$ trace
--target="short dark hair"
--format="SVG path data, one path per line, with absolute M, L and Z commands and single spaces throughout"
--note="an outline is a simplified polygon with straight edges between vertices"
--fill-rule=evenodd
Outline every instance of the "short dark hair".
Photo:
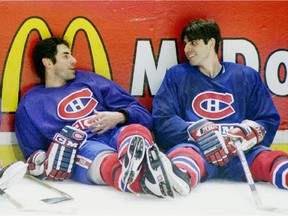
M 190 21 L 183 30 L 181 36 L 181 40 L 184 41 L 184 38 L 187 37 L 188 41 L 204 39 L 203 40 L 206 45 L 210 39 L 213 38 L 215 39 L 215 52 L 218 53 L 219 46 L 221 41 L 221 34 L 220 29 L 218 25 L 215 21 L 211 20 L 198 19 L 196 20 Z
M 54 65 L 56 62 L 57 49 L 57 45 L 63 44 L 69 47 L 69 43 L 64 39 L 60 37 L 56 36 L 52 36 L 52 37 L 45 39 L 39 41 L 35 46 L 33 52 L 33 56 L 32 54 L 34 66 L 38 76 L 43 80 L 45 79 L 45 67 L 42 62 L 43 57 L 44 58 L 50 58 Z

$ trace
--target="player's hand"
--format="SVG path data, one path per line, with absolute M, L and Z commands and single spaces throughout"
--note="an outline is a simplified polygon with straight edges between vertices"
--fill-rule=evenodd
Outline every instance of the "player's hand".
M 243 151 L 247 151 L 257 144 L 261 142 L 264 138 L 266 132 L 265 131 L 264 127 L 257 123 L 257 122 L 249 120 L 244 120 L 242 123 L 229 130 L 227 133 L 227 137 L 229 138 L 229 144 L 234 145 L 233 142 L 235 140 L 240 140 L 241 142 L 241 147 Z
M 89 119 L 88 123 L 90 124 L 90 128 L 94 128 L 92 130 L 92 132 L 97 132 L 98 134 L 102 134 L 106 132 L 108 130 L 113 128 L 119 124 L 123 123 L 125 120 L 125 115 L 119 112 L 113 112 L 107 111 L 99 112 L 95 110 L 94 111 L 94 115 Z
M 44 178 L 44 172 L 45 168 L 44 167 L 44 163 L 47 158 L 46 152 L 42 150 L 38 150 L 36 151 L 30 155 L 31 156 L 27 159 L 28 167 L 28 172 L 32 175 L 41 179 Z
M 229 162 L 228 155 L 234 156 L 236 154 L 236 150 L 234 146 L 229 145 L 219 132 L 218 125 L 205 119 L 201 119 L 190 126 L 187 129 L 190 140 L 194 141 L 200 149 L 204 155 L 207 161 L 212 164 L 218 166 L 223 166 Z
M 30 174 L 40 178 L 46 178 L 50 180 L 58 181 L 62 181 L 71 177 L 76 158 L 77 152 L 81 145 L 83 145 L 86 141 L 87 134 L 80 130 L 74 128 L 70 126 L 65 126 L 60 133 L 56 133 L 48 149 L 47 153 L 41 150 L 35 152 L 27 159 L 28 165 L 28 170 Z

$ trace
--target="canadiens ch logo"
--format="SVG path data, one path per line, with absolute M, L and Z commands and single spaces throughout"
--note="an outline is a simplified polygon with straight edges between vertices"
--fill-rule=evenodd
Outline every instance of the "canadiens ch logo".
M 98 103 L 94 98 L 92 98 L 93 93 L 87 88 L 86 88 L 79 91 L 76 91 L 67 96 L 60 101 L 57 108 L 58 116 L 63 119 L 73 120 L 74 119 L 78 119 L 86 116 L 92 112 L 94 110 Z
M 234 101 L 233 95 L 232 95 L 228 93 L 220 93 L 209 91 L 207 91 L 197 95 L 192 102 L 192 108 L 196 114 L 197 114 L 203 118 L 206 118 L 212 120 L 219 120 L 229 116 L 236 112 L 235 111 L 232 106 L 232 104 Z

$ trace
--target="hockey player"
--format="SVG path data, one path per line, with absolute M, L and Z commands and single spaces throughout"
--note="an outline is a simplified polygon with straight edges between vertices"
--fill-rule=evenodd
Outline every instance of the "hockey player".
M 282 151 L 271 151 L 270 146 L 280 123 L 280 118 L 271 98 L 258 73 L 250 67 L 238 64 L 219 61 L 217 54 L 221 39 L 220 29 L 213 20 L 199 20 L 190 21 L 182 32 L 181 38 L 184 43 L 184 52 L 189 62 L 177 65 L 168 69 L 164 79 L 154 99 L 152 109 L 152 115 L 155 127 L 155 140 L 159 147 L 165 149 L 168 155 L 176 165 L 180 163 L 184 166 L 187 162 L 195 164 L 194 170 L 200 173 L 200 178 L 191 176 L 195 186 L 201 181 L 213 178 L 226 178 L 238 181 L 245 181 L 245 175 L 240 161 L 237 156 L 234 141 L 241 140 L 241 147 L 245 154 L 255 181 L 264 181 L 269 182 L 278 188 L 288 189 L 288 154 Z
M 76 70 L 76 60 L 71 53 L 68 42 L 61 38 L 52 36 L 37 43 L 33 52 L 33 61 L 38 76 L 43 80 L 44 84 L 34 87 L 24 95 L 16 111 L 15 124 L 15 130 L 19 145 L 29 165 L 28 169 L 31 175 L 56 181 L 62 181 L 70 178 L 81 183 L 101 185 L 106 184 L 119 190 L 135 193 L 143 192 L 160 197 L 173 196 L 175 192 L 186 196 L 190 192 L 188 176 L 175 166 L 153 143 L 150 131 L 152 124 L 151 114 L 132 96 L 114 82 L 92 72 Z

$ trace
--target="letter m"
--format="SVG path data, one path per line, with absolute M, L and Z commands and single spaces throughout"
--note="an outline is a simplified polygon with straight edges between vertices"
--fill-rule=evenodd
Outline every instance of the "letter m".
M 155 59 L 153 53 L 153 49 L 150 40 L 138 40 L 136 44 L 136 49 L 132 79 L 131 95 L 136 96 L 143 96 L 144 94 L 146 85 L 148 85 L 151 95 L 154 96 L 157 92 L 165 75 L 167 69 L 172 66 L 178 63 L 177 59 L 176 42 L 175 40 L 162 40 L 158 57 L 158 65 Z
M 51 33 L 46 23 L 41 19 L 37 17 L 33 17 L 25 20 L 18 30 L 11 44 L 4 67 L 3 75 L 2 88 L 2 112 L 15 112 L 18 105 L 20 88 L 21 85 L 20 80 L 22 68 L 22 63 L 24 56 L 26 45 L 30 31 L 37 30 L 42 38 L 45 38 L 51 36 Z

